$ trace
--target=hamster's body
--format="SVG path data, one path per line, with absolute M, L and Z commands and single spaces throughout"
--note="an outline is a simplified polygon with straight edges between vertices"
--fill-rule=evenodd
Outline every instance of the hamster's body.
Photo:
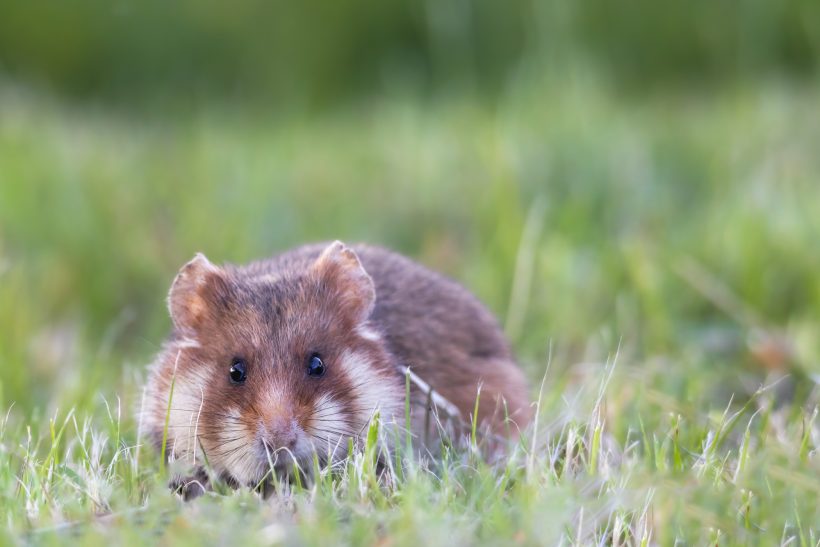
M 215 266 L 200 254 L 180 271 L 168 297 L 174 329 L 151 371 L 143 416 L 143 428 L 160 444 L 165 436 L 169 457 L 201 465 L 205 461 L 228 482 L 251 485 L 260 481 L 271 466 L 310 461 L 315 450 L 322 459 L 345 455 L 349 438 L 359 437 L 377 408 L 383 421 L 404 424 L 406 367 L 411 371 L 412 432 L 419 438 L 429 436 L 429 402 L 437 403 L 469 424 L 480 384 L 478 422 L 500 435 L 527 425 L 531 415 L 526 383 L 492 314 L 462 286 L 400 255 L 378 247 L 359 245 L 349 248 L 338 242 L 328 245 L 308 245 L 244 266 Z M 278 457 L 283 450 L 290 458 Z

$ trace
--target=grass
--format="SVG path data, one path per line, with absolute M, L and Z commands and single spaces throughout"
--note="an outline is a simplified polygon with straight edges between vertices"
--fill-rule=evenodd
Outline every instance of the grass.
M 820 367 L 820 253 L 816 253 L 820 224 L 820 112 L 815 85 L 790 86 L 775 82 L 697 96 L 660 94 L 638 103 L 619 97 L 588 75 L 578 74 L 564 82 L 520 81 L 494 109 L 454 98 L 428 102 L 400 95 L 312 119 L 213 104 L 190 106 L 183 115 L 143 115 L 73 104 L 5 82 L 0 92 L 0 401 L 7 412 L 0 433 L 0 538 L 8 544 L 113 543 L 404 544 L 761 544 L 817 545 L 820 540 L 817 379 Z M 249 491 L 227 492 L 184 504 L 169 495 L 159 453 L 138 443 L 133 409 L 138 407 L 144 370 L 168 327 L 163 298 L 176 269 L 200 249 L 215 261 L 242 261 L 311 239 L 370 240 L 392 246 L 461 280 L 501 316 L 539 400 L 538 423 L 503 462 L 485 464 L 470 450 L 453 450 L 436 465 L 406 460 L 404 471 L 380 486 L 364 451 L 341 468 L 265 501 Z

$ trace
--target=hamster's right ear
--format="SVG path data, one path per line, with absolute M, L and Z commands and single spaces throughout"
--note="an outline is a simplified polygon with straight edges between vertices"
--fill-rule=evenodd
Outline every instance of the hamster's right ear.
M 224 271 L 213 264 L 201 253 L 197 253 L 194 258 L 182 267 L 175 278 L 168 295 L 168 306 L 171 317 L 176 327 L 184 330 L 197 328 L 208 311 L 209 303 L 209 296 L 217 286 L 224 285 Z

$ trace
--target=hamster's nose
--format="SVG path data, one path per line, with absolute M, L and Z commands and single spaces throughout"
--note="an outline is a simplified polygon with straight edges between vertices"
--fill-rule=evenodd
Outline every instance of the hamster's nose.
M 282 416 L 267 420 L 262 429 L 262 440 L 268 448 L 276 450 L 283 448 L 292 449 L 295 447 L 297 438 L 297 428 L 295 420 Z

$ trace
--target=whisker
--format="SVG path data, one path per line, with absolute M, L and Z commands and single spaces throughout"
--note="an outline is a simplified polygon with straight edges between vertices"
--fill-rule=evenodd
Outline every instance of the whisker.
M 241 419 L 235 415 L 219 411 L 207 409 L 202 409 L 201 412 L 202 414 L 206 414 L 222 416 L 233 419 Z M 189 408 L 171 407 L 172 411 L 184 412 L 195 413 L 200 413 L 200 409 L 198 408 L 193 409 Z
M 346 434 L 350 434 L 353 432 L 349 430 L 344 430 L 332 428 L 323 428 L 315 427 L 311 430 L 320 432 L 337 434 L 342 435 Z

